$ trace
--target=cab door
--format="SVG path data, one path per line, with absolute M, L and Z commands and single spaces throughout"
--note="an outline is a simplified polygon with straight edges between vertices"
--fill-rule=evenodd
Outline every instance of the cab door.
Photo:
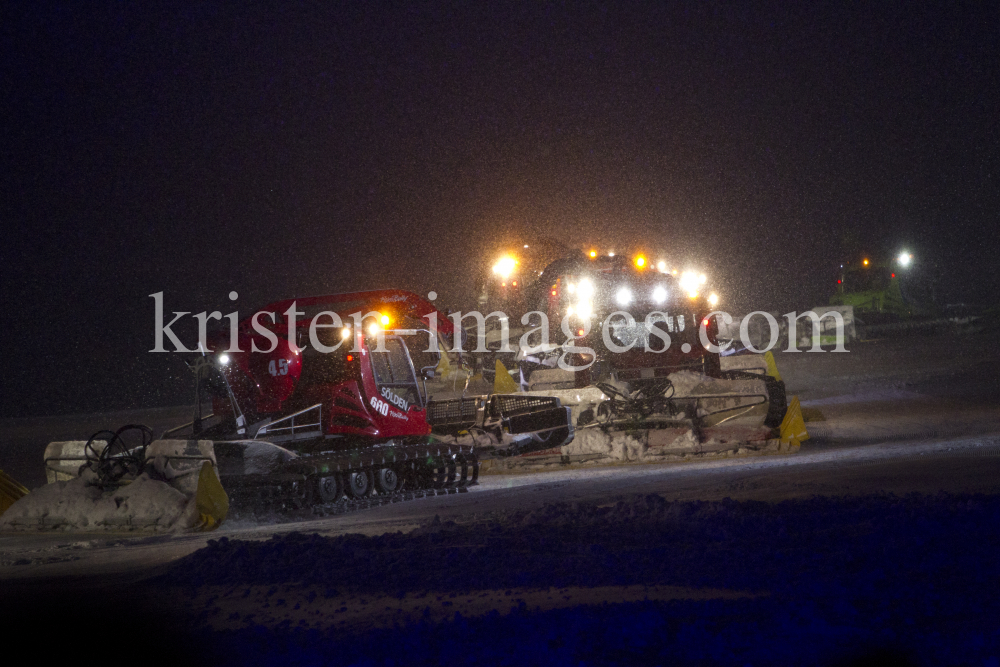
M 404 413 L 413 408 L 422 410 L 425 406 L 425 400 L 420 388 L 409 351 L 403 339 L 398 336 L 386 335 L 384 343 L 385 351 L 380 353 L 375 346 L 369 347 L 376 388 L 379 398 Z

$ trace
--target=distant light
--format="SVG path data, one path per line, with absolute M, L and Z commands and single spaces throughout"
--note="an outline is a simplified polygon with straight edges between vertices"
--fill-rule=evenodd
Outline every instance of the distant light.
M 341 331 L 341 335 L 342 339 L 346 339 L 350 337 L 351 333 L 351 331 L 349 327 L 344 327 Z
M 700 274 L 699 279 L 699 283 L 704 285 L 707 281 L 707 276 L 704 274 Z
M 702 325 L 707 327 L 709 324 L 709 320 L 710 319 L 706 318 L 702 320 Z
M 911 263 L 912 257 L 909 253 L 903 252 L 898 256 L 898 261 L 901 266 L 906 267 Z
M 891 275 L 892 278 L 895 278 L 896 276 L 895 272 L 894 274 L 893 272 Z
M 522 247 L 526 248 L 529 248 L 529 245 L 526 244 Z
M 388 326 L 390 322 L 390 319 L 388 315 L 382 315 L 380 319 L 381 324 L 384 326 Z
M 632 294 L 631 290 L 627 287 L 621 287 L 616 293 L 616 301 L 619 305 L 624 306 L 628 305 L 632 300 Z
M 644 256 L 639 255 L 634 259 L 636 267 L 640 269 L 644 269 L 646 264 L 646 260 Z
M 709 304 L 714 307 L 719 303 L 719 296 L 714 292 L 709 295 L 708 300 Z
M 580 282 L 578 286 L 579 292 L 581 297 L 588 299 L 593 296 L 594 292 L 594 286 L 590 279 L 584 277 Z
M 608 253 L 609 258 L 610 257 L 614 257 L 615 255 L 616 254 L 612 251 Z
M 219 362 L 223 365 L 227 365 L 230 361 L 230 357 L 226 354 L 222 354 L 219 358 Z
M 869 262 L 868 258 L 863 260 L 863 265 L 866 266 L 868 266 Z
M 512 281 L 512 286 L 515 287 L 517 286 L 517 281 Z
M 352 362 L 354 358 L 353 355 L 349 354 L 348 354 L 346 358 L 347 362 Z
M 368 332 L 372 335 L 378 335 L 381 331 L 380 327 L 377 323 L 373 323 L 368 327 Z
M 838 284 L 841 284 L 842 282 L 841 278 L 840 280 L 839 278 L 837 281 Z
M 657 269 L 661 272 L 666 272 L 666 265 L 664 261 L 660 261 L 657 265 Z
M 593 259 L 597 257 L 597 251 L 595 250 L 591 250 L 589 253 L 590 258 L 592 258 Z
M 583 330 L 582 328 L 577 331 L 577 335 L 581 337 L 584 335 L 584 328 Z

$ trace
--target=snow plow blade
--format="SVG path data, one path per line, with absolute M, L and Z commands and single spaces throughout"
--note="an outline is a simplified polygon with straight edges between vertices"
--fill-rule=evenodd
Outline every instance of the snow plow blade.
M 572 409 L 563 405 L 560 399 L 551 392 L 534 394 L 526 393 L 496 394 L 430 402 L 426 408 L 434 436 L 452 438 L 457 444 L 474 444 L 479 458 L 508 457 L 527 452 L 566 445 L 572 442 L 575 433 Z
M 196 508 L 199 514 L 199 522 L 198 529 L 203 530 L 211 530 L 217 527 L 226 517 L 229 511 L 229 499 L 211 463 L 206 460 L 201 466 L 195 498 Z
M 112 452 L 106 445 L 95 448 L 93 440 L 89 443 L 78 441 L 52 443 L 46 450 L 46 467 L 52 481 L 18 499 L 0 518 L 0 530 L 119 531 L 186 532 L 214 529 L 224 520 L 228 511 L 228 499 L 217 474 L 213 442 L 205 440 L 157 440 L 146 446 Z M 116 467 L 128 470 L 117 477 L 110 473 Z M 132 464 L 138 461 L 141 465 L 128 468 L 124 462 Z
M 6 510 L 18 500 L 28 494 L 28 490 L 0 469 L 0 515 L 3 515 Z
M 760 355 L 747 355 L 724 361 L 720 378 L 689 371 L 680 371 L 627 386 L 607 382 L 580 388 L 548 389 L 543 394 L 556 399 L 570 410 L 574 437 L 565 443 L 557 442 L 484 465 L 484 469 L 499 472 L 520 468 L 545 468 L 570 464 L 609 464 L 627 462 L 657 462 L 697 458 L 743 456 L 796 451 L 807 436 L 797 401 L 787 407 L 783 382 L 776 378 L 777 369 L 772 360 Z M 542 393 L 528 392 L 517 396 L 528 398 Z

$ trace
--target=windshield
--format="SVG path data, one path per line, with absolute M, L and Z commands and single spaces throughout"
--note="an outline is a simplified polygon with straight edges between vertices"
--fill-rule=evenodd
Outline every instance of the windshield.
M 413 367 L 405 343 L 399 337 L 385 336 L 385 352 L 377 351 L 375 343 L 369 345 L 372 366 L 376 384 L 380 391 L 384 389 L 401 398 L 409 405 L 421 405 L 421 397 Z M 373 338 L 370 343 L 376 342 Z

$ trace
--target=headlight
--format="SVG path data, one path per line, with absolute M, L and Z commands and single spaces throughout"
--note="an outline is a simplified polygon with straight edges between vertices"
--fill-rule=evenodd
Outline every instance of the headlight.
M 493 273 L 497 274 L 506 280 L 511 274 L 513 272 L 517 262 L 512 256 L 503 256 L 493 267 Z
M 679 283 L 684 292 L 687 293 L 689 297 L 696 298 L 698 294 L 698 287 L 702 282 L 699 275 L 691 271 L 686 271 L 680 275 Z
M 714 292 L 709 295 L 708 300 L 709 304 L 714 307 L 719 303 L 719 296 Z
M 590 299 L 594 293 L 594 286 L 590 279 L 584 277 L 579 283 L 576 288 L 580 295 L 581 299 Z
M 657 304 L 661 304 L 665 301 L 667 297 L 667 293 L 666 289 L 662 286 L 658 286 L 653 289 L 652 296 L 653 301 Z
M 616 301 L 619 305 L 623 306 L 627 306 L 631 302 L 633 297 L 631 289 L 627 287 L 620 287 L 616 293 Z
M 227 365 L 230 361 L 230 357 L 226 354 L 221 354 L 218 358 L 219 363 L 223 365 Z
M 576 314 L 582 319 L 589 319 L 593 313 L 592 303 L 588 300 L 582 300 L 578 302 L 575 310 Z

